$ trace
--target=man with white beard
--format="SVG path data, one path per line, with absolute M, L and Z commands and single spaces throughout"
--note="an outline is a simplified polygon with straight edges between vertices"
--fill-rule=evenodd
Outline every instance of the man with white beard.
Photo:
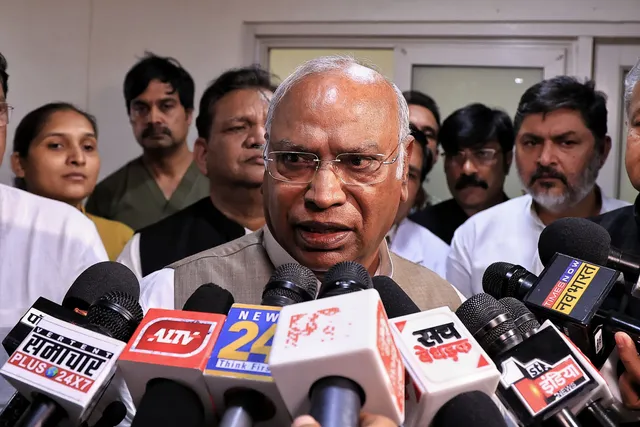
M 605 197 L 596 183 L 598 172 L 605 163 L 611 147 L 611 140 L 607 133 L 606 95 L 595 90 L 593 82 L 582 83 L 572 77 L 560 76 L 539 83 L 529 88 L 521 98 L 514 120 L 516 134 L 515 157 L 518 173 L 527 194 L 510 200 L 474 215 L 455 231 L 447 261 L 447 280 L 467 297 L 483 292 L 482 279 L 485 270 L 492 263 L 502 261 L 520 265 L 538 275 L 543 269 L 537 250 L 537 242 L 544 227 L 557 219 L 568 217 L 592 217 L 629 204 L 622 201 Z

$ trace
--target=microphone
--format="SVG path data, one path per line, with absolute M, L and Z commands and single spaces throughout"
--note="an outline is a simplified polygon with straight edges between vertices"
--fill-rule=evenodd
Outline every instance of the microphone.
M 137 302 L 118 292 L 113 292 L 102 296 L 111 308 L 104 309 L 103 304 L 89 306 L 85 328 L 51 317 L 42 317 L 0 370 L 1 374 L 24 396 L 33 401 L 16 425 L 22 426 L 41 425 L 54 425 L 67 418 L 74 424 L 86 421 L 115 373 L 117 358 L 125 346 L 126 330 L 123 326 L 142 318 L 142 311 Z M 114 301 L 114 294 L 119 298 Z M 116 307 L 119 311 L 111 310 Z
M 269 367 L 288 410 L 295 417 L 309 412 L 323 427 L 357 427 L 360 409 L 388 417 L 397 424 L 401 424 L 404 417 L 404 367 L 401 356 L 394 343 L 393 337 L 379 293 L 372 288 L 372 281 L 365 268 L 355 262 L 344 262 L 335 265 L 326 273 L 317 300 L 287 306 L 282 308 L 274 338 L 269 361 Z
M 372 278 L 373 288 L 378 291 L 386 313 L 390 319 L 421 312 L 419 308 L 394 280 L 386 276 L 376 276 Z
M 248 427 L 258 423 L 262 426 L 279 426 L 290 425 L 291 418 L 283 401 L 269 369 L 268 363 L 271 351 L 271 343 L 276 329 L 281 307 L 313 300 L 317 292 L 317 279 L 311 270 L 297 263 L 289 263 L 277 268 L 265 286 L 261 305 L 234 304 L 229 311 L 227 318 L 209 359 L 204 372 L 206 383 L 215 406 L 221 415 L 220 427 Z
M 113 427 L 117 426 L 125 419 L 127 412 L 125 405 L 119 401 L 112 402 L 105 408 L 101 417 L 92 427 Z
M 540 325 L 533 313 L 520 301 L 512 297 L 506 297 L 499 300 L 498 302 L 505 308 L 512 318 L 518 330 L 524 339 L 528 338 L 536 332 Z
M 512 296 L 520 300 L 539 317 L 549 319 L 556 323 L 596 366 L 602 367 L 615 345 L 612 334 L 604 334 L 605 327 L 608 332 L 623 331 L 634 337 L 640 337 L 640 327 L 634 318 L 616 311 L 603 308 L 603 303 L 615 285 L 619 273 L 614 270 L 587 262 L 558 253 L 554 254 L 552 262 L 548 265 L 538 278 L 523 268 L 506 263 L 495 263 L 489 266 L 483 277 L 483 286 L 488 293 L 499 297 Z
M 116 291 L 129 295 L 137 301 L 140 295 L 139 283 L 134 273 L 127 267 L 120 263 L 109 261 L 105 261 L 93 265 L 89 267 L 78 276 L 67 292 L 62 302 L 62 306 L 85 316 L 88 308 L 104 294 L 105 290 Z
M 564 218 L 555 221 L 545 228 L 540 235 L 538 243 L 538 250 L 541 261 L 545 266 L 550 263 L 555 252 L 582 259 L 595 264 L 605 265 L 621 272 L 632 282 L 637 281 L 640 274 L 640 257 L 622 251 L 611 246 L 611 237 L 605 228 L 585 218 Z
M 131 426 L 167 426 L 194 427 L 214 423 L 214 414 L 209 395 L 202 373 L 229 309 L 234 299 L 228 291 L 214 284 L 206 284 L 198 288 L 185 304 L 184 311 L 150 308 L 117 361 L 138 411 Z
M 536 425 L 542 421 L 551 418 L 562 425 L 579 425 L 569 409 L 580 406 L 600 385 L 593 372 L 604 382 L 597 372 L 583 356 L 579 357 L 575 355 L 575 349 L 561 333 L 549 322 L 528 338 L 523 339 L 512 318 L 504 307 L 488 294 L 477 294 L 465 301 L 456 312 L 462 321 L 492 358 L 502 373 L 498 390 L 501 399 L 524 425 Z
M 595 421 L 599 425 L 612 427 L 616 425 L 606 413 L 600 402 L 607 404 L 612 403 L 613 397 L 604 379 L 582 352 L 565 335 L 559 334 L 569 346 L 573 354 L 586 369 L 588 374 L 598 382 L 598 390 L 591 393 L 582 401 L 573 408 L 573 413 L 585 417 L 590 417 L 587 421 L 587 425 L 592 425 Z M 511 297 L 507 297 L 497 301 L 505 307 L 515 320 L 516 325 L 525 339 L 537 332 L 541 327 L 533 314 L 523 303 Z M 554 327 L 550 322 L 546 322 L 543 327 Z M 584 406 L 585 410 L 579 413 Z
M 433 427 L 450 427 L 471 426 L 494 427 L 508 427 L 499 409 L 490 397 L 486 394 L 480 391 L 471 391 L 457 395 L 444 404 L 440 409 L 436 415 L 433 422 Z M 421 424 L 425 426 L 428 424 Z
M 505 262 L 494 262 L 488 266 L 483 274 L 482 282 L 484 292 L 497 299 L 507 297 L 513 297 L 521 301 L 527 295 L 536 284 L 538 277 L 521 266 Z
M 345 261 L 336 264 L 327 271 L 317 297 L 319 299 L 369 289 L 373 287 L 372 279 L 366 269 L 361 265 L 352 261 Z
M 390 320 L 397 345 L 402 355 L 408 374 L 406 378 L 407 403 L 404 427 L 415 427 L 431 425 L 439 410 L 449 401 L 462 393 L 478 390 L 488 394 L 493 394 L 498 384 L 500 374 L 493 362 L 456 315 L 447 306 L 396 318 Z

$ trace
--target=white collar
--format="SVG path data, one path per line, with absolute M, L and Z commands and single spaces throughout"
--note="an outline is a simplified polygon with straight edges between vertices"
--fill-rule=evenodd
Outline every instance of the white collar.
M 278 243 L 266 224 L 263 228 L 264 239 L 263 237 L 263 246 L 269 258 L 276 268 L 284 264 L 291 263 L 297 263 L 297 261 Z M 375 275 L 382 275 L 392 277 L 393 273 L 393 265 L 388 247 L 384 238 L 380 245 L 379 251 L 380 257 L 380 263 L 376 272 Z
M 543 230 L 546 227 L 540 219 L 535 209 L 533 199 L 531 195 L 527 194 L 527 199 L 525 207 L 526 211 L 530 213 L 535 226 Z M 611 209 L 609 205 L 609 199 L 605 198 L 602 193 L 601 189 L 597 185 L 593 188 L 596 190 L 596 193 L 600 200 L 601 208 L 599 214 L 605 213 Z

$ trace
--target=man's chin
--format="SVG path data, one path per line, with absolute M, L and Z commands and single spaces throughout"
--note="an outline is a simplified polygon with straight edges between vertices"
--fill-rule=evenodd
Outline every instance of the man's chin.
M 295 260 L 302 265 L 308 268 L 318 275 L 321 275 L 336 264 L 344 261 L 353 259 L 341 250 L 327 251 L 312 251 L 296 248 L 292 255 Z

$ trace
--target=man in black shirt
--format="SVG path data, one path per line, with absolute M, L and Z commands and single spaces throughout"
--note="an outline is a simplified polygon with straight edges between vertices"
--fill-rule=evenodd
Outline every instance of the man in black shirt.
M 625 78 L 625 109 L 627 114 L 628 126 L 625 163 L 628 175 L 634 188 L 640 191 L 640 60 Z M 611 236 L 611 245 L 631 254 L 640 255 L 640 194 L 633 205 L 608 212 L 593 219 L 607 230 Z M 640 359 L 638 355 L 636 345 L 630 337 L 623 333 L 616 333 L 615 338 L 619 356 L 625 368 L 618 381 L 623 402 L 627 408 L 637 411 L 640 409 Z M 640 304 L 637 299 L 631 298 L 626 313 L 636 318 L 640 318 Z M 636 423 L 640 416 L 635 417 Z
M 444 166 L 448 185 L 453 198 L 425 209 L 409 218 L 430 230 L 449 245 L 456 229 L 475 213 L 507 200 L 503 189 L 505 178 L 511 165 L 515 134 L 511 120 L 505 112 L 476 103 L 457 110 L 448 117 L 443 123 L 438 136 L 438 140 L 444 151 Z
M 265 223 L 261 191 L 264 172 L 263 151 L 266 118 L 269 103 L 276 86 L 271 85 L 269 72 L 256 67 L 246 67 L 225 72 L 207 88 L 201 99 L 196 124 L 198 135 L 194 149 L 194 159 L 201 172 L 208 177 L 210 188 L 209 196 L 165 219 L 138 231 L 124 249 L 118 260 L 133 270 L 139 277 L 143 277 L 176 261 L 235 239 L 262 227 Z

